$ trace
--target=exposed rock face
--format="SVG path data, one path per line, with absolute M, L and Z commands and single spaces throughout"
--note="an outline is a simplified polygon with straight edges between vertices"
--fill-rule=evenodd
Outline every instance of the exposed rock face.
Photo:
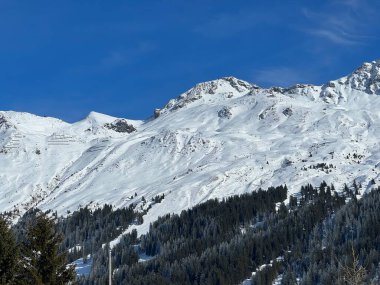
M 222 109 L 218 111 L 218 116 L 219 118 L 223 118 L 230 119 L 232 116 L 231 108 L 227 107 L 223 107 Z
M 2 126 L 7 123 L 6 118 L 5 120 L 4 116 L 0 115 L 0 126 Z
M 159 117 L 161 113 L 161 109 L 156 108 L 154 111 L 154 118 L 158 118 Z
M 243 92 L 247 90 L 252 90 L 250 89 L 255 88 L 258 86 L 253 86 L 247 82 L 244 81 L 236 78 L 234 77 L 224 77 L 222 79 L 228 82 L 235 90 L 239 92 Z
M 369 63 L 365 63 L 351 74 L 352 75 L 347 76 L 345 84 L 354 89 L 365 92 L 369 94 L 373 94 L 380 95 L 380 60 Z
M 136 129 L 132 124 L 128 124 L 128 122 L 124 119 L 118 119 L 111 123 L 108 123 L 104 125 L 107 128 L 115 131 L 121 133 L 131 133 L 135 131 L 136 131 Z
M 282 113 L 286 116 L 289 117 L 292 115 L 293 115 L 293 113 L 292 109 L 288 107 L 289 108 L 284 109 Z
M 4 116 L 0 114 L 0 130 L 3 129 L 8 129 L 13 126 L 10 124 L 9 123 Z
M 285 167 L 291 166 L 293 163 L 290 159 L 286 158 L 285 158 L 282 163 L 282 166 Z
M 208 95 L 216 95 L 223 96 L 227 98 L 232 98 L 235 94 L 241 96 L 248 93 L 253 90 L 259 89 L 258 85 L 252 85 L 249 83 L 234 77 L 226 77 L 211 81 L 200 83 L 186 92 L 182 94 L 177 98 L 169 101 L 162 111 L 164 112 L 169 110 L 174 111 L 182 108 L 190 104 L 203 98 Z

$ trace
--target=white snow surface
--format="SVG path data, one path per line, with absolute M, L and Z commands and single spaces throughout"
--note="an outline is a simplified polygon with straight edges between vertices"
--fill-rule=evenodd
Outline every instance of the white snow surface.
M 75 267 L 75 271 L 77 276 L 87 276 L 90 274 L 93 261 L 91 255 L 88 255 L 85 263 L 83 262 L 83 258 L 78 259 L 72 263 Z
M 118 119 L 94 112 L 82 121 L 72 124 L 56 119 L 8 111 L 0 112 L 0 207 L 2 211 L 13 211 L 17 217 L 33 206 L 44 210 L 51 209 L 64 216 L 82 206 L 97 207 L 107 203 L 120 208 L 134 203 L 143 208 L 142 197 L 149 201 L 157 195 L 166 194 L 161 203 L 154 205 L 144 217 L 144 224 L 132 226 L 141 234 L 147 232 L 150 223 L 166 213 L 177 213 L 212 198 L 219 198 L 287 183 L 291 193 L 299 191 L 300 186 L 309 183 L 316 185 L 324 180 L 340 188 L 343 183 L 355 180 L 363 185 L 363 192 L 370 190 L 372 178 L 379 184 L 380 158 L 379 146 L 380 131 L 380 60 L 365 64 L 348 76 L 329 82 L 322 86 L 298 85 L 288 88 L 277 87 L 264 89 L 233 77 L 228 77 L 199 84 L 171 101 L 162 110 L 156 110 L 157 117 L 142 121 L 125 120 L 137 129 L 131 133 L 120 133 L 104 126 Z M 333 168 L 326 170 L 308 168 L 319 163 L 333 164 Z

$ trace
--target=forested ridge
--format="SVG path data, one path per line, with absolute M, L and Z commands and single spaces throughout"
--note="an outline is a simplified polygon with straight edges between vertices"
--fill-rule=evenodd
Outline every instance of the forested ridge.
M 150 232 L 137 240 L 137 236 L 128 235 L 112 250 L 113 264 L 118 270 L 113 275 L 115 284 L 238 284 L 255 272 L 252 278 L 252 284 L 271 284 L 279 275 L 282 284 L 306 284 L 352 284 L 347 281 L 347 270 L 353 268 L 352 259 L 357 257 L 358 262 L 357 267 L 362 266 L 364 274 L 359 284 L 370 284 L 377 280 L 379 262 L 377 237 L 380 233 L 380 227 L 367 227 L 375 224 L 372 220 L 380 216 L 380 207 L 367 207 L 367 203 L 374 205 L 380 198 L 380 189 L 376 189 L 357 200 L 360 186 L 354 183 L 337 192 L 334 186 L 323 183 L 317 187 L 310 185 L 303 186 L 297 197 L 291 196 L 287 204 L 281 203 L 287 198 L 287 186 L 282 186 L 220 200 L 211 200 L 185 211 L 178 215 L 167 215 L 160 218 L 150 226 Z M 81 284 L 101 284 L 106 280 L 104 275 L 96 272 L 106 272 L 107 249 L 96 252 L 93 265 L 96 270 L 88 277 L 80 280 Z M 156 256 L 152 260 L 137 264 L 138 252 Z M 363 231 L 373 231 L 366 237 L 358 233 L 352 234 L 353 223 Z M 365 247 L 360 246 L 365 242 Z
M 288 196 L 286 185 L 253 192 L 220 200 L 211 200 L 177 214 L 169 214 L 161 217 L 151 225 L 148 233 L 140 237 L 133 231 L 123 236 L 120 241 L 112 250 L 113 282 L 118 284 L 238 284 L 250 277 L 253 284 L 272 284 L 275 279 L 282 284 L 378 284 L 380 273 L 380 187 L 373 190 L 359 199 L 360 186 L 355 183 L 346 185 L 342 191 L 337 192 L 334 186 L 324 182 L 317 187 L 310 185 L 303 186 L 297 196 Z M 78 279 L 79 284 L 106 284 L 108 265 L 108 246 L 103 246 L 118 236 L 133 223 L 141 223 L 144 213 L 138 212 L 133 206 L 122 209 L 114 209 L 109 204 L 94 211 L 85 208 L 75 212 L 67 218 L 59 218 L 53 213 L 49 213 L 56 222 L 55 230 L 64 235 L 60 245 L 60 252 L 69 252 L 69 261 L 82 257 L 84 244 L 85 255 L 91 254 L 93 258 L 91 274 Z M 18 242 L 25 236 L 25 225 L 40 212 L 35 209 L 24 216 L 14 228 Z M 140 254 L 151 256 L 151 260 L 138 263 Z M 350 276 L 353 271 L 357 276 Z

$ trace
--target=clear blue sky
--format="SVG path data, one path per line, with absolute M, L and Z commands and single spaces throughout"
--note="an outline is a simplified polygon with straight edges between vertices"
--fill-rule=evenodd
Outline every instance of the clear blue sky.
M 374 0 L 263 1 L 241 0 L 228 1 L 218 0 L 142 0 L 108 1 L 90 0 L 38 1 L 0 0 L 0 109 L 22 111 L 57 117 L 70 122 L 83 118 L 92 110 L 120 117 L 143 119 L 151 115 L 154 108 L 164 106 L 170 98 L 174 98 L 197 83 L 231 75 L 265 87 L 273 85 L 287 86 L 296 83 L 307 83 L 320 84 L 347 74 L 363 62 L 380 58 L 380 1 Z

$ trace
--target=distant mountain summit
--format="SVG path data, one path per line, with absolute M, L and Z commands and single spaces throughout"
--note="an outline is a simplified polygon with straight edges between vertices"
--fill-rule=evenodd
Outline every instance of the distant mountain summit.
M 338 187 L 343 187 L 342 182 L 355 181 L 362 186 L 361 192 L 370 191 L 375 183 L 380 183 L 380 95 L 380 60 L 363 65 L 349 75 L 320 86 L 300 84 L 289 87 L 264 88 L 233 77 L 227 77 L 198 84 L 154 112 L 154 117 L 144 121 L 139 121 L 113 117 L 93 112 L 81 121 L 71 124 L 52 118 L 8 111 L 0 112 L 0 205 L 3 210 L 13 212 L 16 216 L 33 207 L 56 210 L 59 214 L 66 215 L 81 206 L 97 207 L 106 203 L 121 207 L 134 203 L 138 209 L 148 210 L 142 225 L 136 226 L 140 232 L 145 232 L 151 222 L 161 215 L 171 212 L 178 212 L 212 198 L 219 198 L 287 183 L 291 192 L 298 191 L 299 186 L 309 183 L 316 185 L 324 180 Z M 150 207 L 153 198 L 164 193 L 165 197 L 161 202 Z
M 259 89 L 259 87 L 251 84 L 245 81 L 238 79 L 234 77 L 226 77 L 219 79 L 201 83 L 192 88 L 175 99 L 170 100 L 166 106 L 164 107 L 163 111 L 173 111 L 184 107 L 188 104 L 192 102 L 196 101 L 200 99 L 205 95 L 211 95 L 216 94 L 219 96 L 223 96 L 227 98 L 231 98 L 235 95 L 243 95 L 249 92 L 253 89 Z
M 365 63 L 359 68 L 350 75 L 345 78 L 344 84 L 349 86 L 350 88 L 370 94 L 380 95 L 380 60 L 369 63 Z

